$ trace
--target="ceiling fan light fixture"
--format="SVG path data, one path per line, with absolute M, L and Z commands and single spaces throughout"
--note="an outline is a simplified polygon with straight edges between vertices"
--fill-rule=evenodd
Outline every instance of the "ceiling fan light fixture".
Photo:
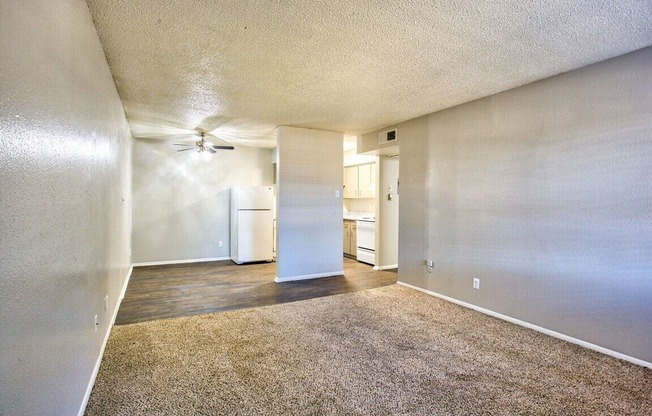
M 216 145 L 212 142 L 205 140 L 206 132 L 200 130 L 199 134 L 200 136 L 200 140 L 194 142 L 194 145 L 189 144 L 177 143 L 172 144 L 175 146 L 183 146 L 187 148 L 178 150 L 179 151 L 186 151 L 194 149 L 196 151 L 192 154 L 199 153 L 203 153 L 201 154 L 206 155 L 205 160 L 210 159 L 210 154 L 215 153 L 219 150 L 233 150 L 235 147 L 228 145 Z

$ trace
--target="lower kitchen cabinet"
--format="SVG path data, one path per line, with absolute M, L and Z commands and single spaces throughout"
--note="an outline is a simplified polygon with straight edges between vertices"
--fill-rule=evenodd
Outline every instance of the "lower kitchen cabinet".
M 343 253 L 348 256 L 355 257 L 357 252 L 357 230 L 356 221 L 350 220 L 343 220 Z

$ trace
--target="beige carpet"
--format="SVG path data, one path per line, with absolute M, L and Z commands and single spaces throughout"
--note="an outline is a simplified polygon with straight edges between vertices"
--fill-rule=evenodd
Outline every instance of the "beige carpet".
M 189 414 L 222 415 L 320 415 L 324 414 L 369 415 L 652 415 L 652 371 L 472 311 L 397 285 L 370 290 L 274 306 L 119 326 L 113 329 L 87 409 L 87 415 Z

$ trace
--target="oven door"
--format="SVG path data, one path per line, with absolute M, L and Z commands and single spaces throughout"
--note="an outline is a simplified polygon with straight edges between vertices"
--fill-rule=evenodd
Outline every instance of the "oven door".
M 356 227 L 357 229 L 356 240 L 357 238 L 357 247 L 365 248 L 369 250 L 375 250 L 375 223 L 368 221 L 357 221 Z
M 357 251 L 356 256 L 358 261 L 374 265 L 375 261 L 375 223 L 370 221 L 357 221 L 356 226 L 357 230 L 356 234 L 357 246 Z
M 375 265 L 375 252 L 372 250 L 370 250 L 358 247 L 357 249 L 356 256 L 356 260 L 360 262 L 366 263 L 371 265 Z

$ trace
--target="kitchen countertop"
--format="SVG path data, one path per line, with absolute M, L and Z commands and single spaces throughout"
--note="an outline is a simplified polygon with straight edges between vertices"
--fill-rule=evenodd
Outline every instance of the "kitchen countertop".
M 360 220 L 372 221 L 375 222 L 375 216 L 373 213 L 363 212 L 345 212 L 343 215 L 343 219 L 346 220 L 351 220 L 355 221 Z

